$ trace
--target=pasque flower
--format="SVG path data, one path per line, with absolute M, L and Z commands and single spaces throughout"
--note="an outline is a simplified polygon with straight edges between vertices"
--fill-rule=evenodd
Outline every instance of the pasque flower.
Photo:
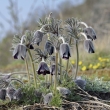
M 84 29 L 85 34 L 86 34 L 88 39 L 90 39 L 95 40 L 96 38 L 96 34 L 93 28 L 92 27 L 88 27 Z
M 62 95 L 66 95 L 71 94 L 71 91 L 68 89 L 64 87 L 57 87 L 57 89 Z
M 21 100 L 21 99 L 23 96 L 22 89 L 20 87 L 18 90 L 17 89 L 13 95 L 13 99 L 17 100 L 17 101 Z
M 91 39 L 88 39 L 86 34 L 81 32 L 79 33 L 84 36 L 86 40 L 84 42 L 84 46 L 85 50 L 89 53 L 95 53 L 95 51 L 93 43 Z
M 14 88 L 10 87 L 8 87 L 6 91 L 7 91 L 7 95 L 11 102 L 13 99 L 15 98 L 13 96 L 16 91 Z
M 1 100 L 5 100 L 6 96 L 6 89 L 0 89 L 0 98 Z
M 20 43 L 15 47 L 13 51 L 13 55 L 14 59 L 23 59 L 24 60 L 26 56 L 27 47 L 23 44 L 23 40 L 25 36 L 22 36 L 21 41 L 21 43 Z
M 40 74 L 47 75 L 45 74 L 50 74 L 50 71 L 48 66 L 44 60 L 44 58 L 42 58 L 42 60 L 38 66 L 37 74 L 38 72 L 39 76 Z
M 64 43 L 60 45 L 60 56 L 64 59 L 69 59 L 69 57 L 71 57 L 70 51 L 70 47 L 69 47 L 68 43 Z
M 64 38 L 63 37 L 59 37 L 63 40 L 63 42 L 60 46 L 60 54 L 61 58 L 65 59 L 69 59 L 70 56 L 71 58 L 70 48 L 68 43 L 65 43 Z
M 95 53 L 95 51 L 93 43 L 90 39 L 86 39 L 84 42 L 84 46 L 85 50 L 89 53 Z
M 53 95 L 52 93 L 47 93 L 49 94 L 43 95 L 44 100 L 43 98 L 43 100 L 45 105 L 47 105 L 51 102 Z
M 48 40 L 45 45 L 45 50 L 47 51 L 49 55 L 52 55 L 54 52 L 54 46 L 52 44 L 52 42 L 51 44 Z
M 38 45 L 39 47 L 40 42 L 41 42 L 44 35 L 43 31 L 42 33 L 42 27 L 41 29 L 36 31 L 34 34 L 33 39 L 33 43 Z
M 91 26 L 89 26 L 84 22 L 79 22 L 79 24 L 81 24 L 85 26 L 87 28 L 84 28 L 84 33 L 86 34 L 87 38 L 93 40 L 97 39 L 95 31 Z
M 74 81 L 81 89 L 85 89 L 86 83 L 86 81 L 80 77 L 78 78 Z

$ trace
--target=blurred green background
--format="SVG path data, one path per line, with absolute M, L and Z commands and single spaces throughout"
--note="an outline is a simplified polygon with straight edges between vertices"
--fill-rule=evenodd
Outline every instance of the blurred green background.
M 16 34 L 23 35 L 25 30 L 31 30 L 33 31 L 38 29 L 38 25 L 37 20 L 38 22 L 39 18 L 43 19 L 46 16 L 51 12 L 53 12 L 53 16 L 56 18 L 61 19 L 64 21 L 68 18 L 73 17 L 77 18 L 85 22 L 90 26 L 91 26 L 95 29 L 97 36 L 97 40 L 94 41 L 95 50 L 96 50 L 95 54 L 87 54 L 83 48 L 83 42 L 80 43 L 79 49 L 80 57 L 80 61 L 82 62 L 81 66 L 79 63 L 80 68 L 79 69 L 83 72 L 87 71 L 89 70 L 93 70 L 92 73 L 90 72 L 91 75 L 96 69 L 101 69 L 105 68 L 106 72 L 100 72 L 105 74 L 107 72 L 107 78 L 110 74 L 109 68 L 110 66 L 110 61 L 109 63 L 110 55 L 110 27 L 110 0 L 33 0 L 29 1 L 23 0 L 4 0 L 4 3 L 6 7 L 3 7 L 2 4 L 3 1 L 0 1 L 1 8 L 0 11 L 0 35 L 1 33 L 0 39 L 1 37 L 0 44 L 0 72 L 9 72 L 22 69 L 26 67 L 24 67 L 24 62 L 20 60 L 14 60 L 12 56 L 12 52 L 10 51 L 12 39 L 15 33 Z M 73 50 L 72 58 L 70 59 L 71 61 L 75 60 L 75 53 Z M 101 59 L 107 59 L 102 61 L 98 59 L 102 58 Z M 92 65 L 93 66 L 89 67 L 91 63 Z M 95 66 L 97 67 L 92 67 Z

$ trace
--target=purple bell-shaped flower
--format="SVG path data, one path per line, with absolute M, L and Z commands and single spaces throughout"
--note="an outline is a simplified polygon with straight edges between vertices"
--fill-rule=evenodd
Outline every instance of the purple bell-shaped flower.
M 63 42 L 60 46 L 60 54 L 61 58 L 65 59 L 69 59 L 70 56 L 71 58 L 70 48 L 68 43 L 65 43 L 64 38 L 62 37 L 59 38 L 62 39 Z
M 65 59 L 69 59 L 70 56 L 71 58 L 70 48 L 68 44 L 69 43 L 62 43 L 60 46 L 60 54 L 61 58 Z
M 45 45 L 45 46 L 46 53 L 47 51 L 49 55 L 52 55 L 54 52 L 54 46 L 52 44 L 52 42 L 51 44 L 48 40 Z
M 39 47 L 40 42 L 41 42 L 44 35 L 44 33 L 40 30 L 42 29 L 38 30 L 34 33 L 33 39 L 33 43 L 38 45 Z
M 94 40 L 97 39 L 95 31 L 92 27 L 88 27 L 84 29 L 84 33 L 86 34 L 88 39 Z
M 7 90 L 7 95 L 11 102 L 14 98 L 13 97 L 13 96 L 16 91 L 14 88 L 10 87 L 8 87 Z
M 25 36 L 22 36 L 21 41 L 21 43 L 20 43 L 15 47 L 13 51 L 13 55 L 14 59 L 23 59 L 24 60 L 26 56 L 27 47 L 23 44 L 23 40 Z
M 50 74 L 50 71 L 48 66 L 44 60 L 44 58 L 42 58 L 42 60 L 38 66 L 37 74 L 38 72 L 39 76 L 40 74 L 47 75 L 45 74 Z

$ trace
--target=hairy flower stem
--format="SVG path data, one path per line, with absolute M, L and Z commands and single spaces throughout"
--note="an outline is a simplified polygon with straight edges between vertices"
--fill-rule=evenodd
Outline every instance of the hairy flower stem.
M 25 59 L 26 70 L 27 72 L 28 80 L 29 84 L 31 84 L 30 77 L 28 64 L 27 59 Z
M 76 40 L 76 70 L 75 74 L 74 79 L 76 79 L 78 71 L 78 69 L 79 57 L 78 44 L 78 40 Z
M 69 58 L 67 61 L 66 68 L 66 76 L 68 72 L 69 60 Z M 69 44 L 71 44 L 71 42 L 72 38 L 70 36 Z
M 58 57 L 60 58 L 60 79 L 62 82 L 63 77 L 62 72 L 62 58 Z M 60 56 L 60 55 L 59 54 L 59 56 Z
M 55 75 L 54 88 L 56 94 L 56 92 L 57 80 L 57 76 L 58 64 L 58 51 L 56 49 L 56 51 L 55 55 L 56 53 L 55 58 Z
M 47 85 L 47 75 L 45 75 L 45 82 Z
M 52 86 L 52 80 L 53 76 L 51 74 L 50 77 L 50 82 Z
M 52 75 L 50 73 L 49 78 L 49 80 L 52 87 Z M 50 62 L 50 67 L 51 65 L 51 60 Z
M 37 86 L 37 81 L 36 76 L 35 69 L 33 61 L 32 55 L 29 49 L 28 50 L 29 56 L 30 58 L 33 71 L 34 83 L 36 89 Z

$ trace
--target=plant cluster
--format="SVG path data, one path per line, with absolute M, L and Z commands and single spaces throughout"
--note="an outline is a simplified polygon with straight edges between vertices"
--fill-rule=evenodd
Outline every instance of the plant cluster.
M 96 38 L 96 34 L 93 28 L 89 26 L 85 23 L 75 18 L 70 18 L 66 20 L 64 25 L 62 25 L 62 20 L 55 19 L 52 14 L 51 12 L 48 17 L 47 16 L 43 22 L 40 18 L 39 23 L 38 21 L 40 29 L 38 30 L 33 32 L 28 30 L 25 31 L 24 35 L 15 35 L 12 42 L 12 48 L 11 48 L 13 55 L 14 59 L 20 59 L 25 61 L 29 86 L 34 86 L 34 90 L 38 91 L 37 92 L 36 98 L 40 95 L 43 96 L 43 100 L 44 104 L 50 104 L 50 102 L 55 105 L 60 96 L 60 95 L 56 95 L 58 90 L 61 95 L 67 95 L 71 94 L 71 85 L 74 86 L 74 80 L 76 80 L 77 75 L 78 71 L 79 55 L 78 45 L 81 40 L 84 40 L 84 46 L 85 50 L 89 53 L 94 53 L 95 51 L 94 47 L 93 42 Z M 76 68 L 75 66 L 76 71 L 70 76 L 68 73 L 69 63 L 69 59 L 73 54 L 71 51 L 73 48 L 75 44 L 76 52 L 77 56 L 76 57 Z M 13 98 L 9 100 L 15 99 L 20 100 L 20 99 L 23 95 L 21 89 L 15 90 L 15 89 L 12 85 L 10 85 L 5 86 L 7 92 L 7 88 L 12 88 L 10 89 L 12 90 L 8 89 L 9 93 L 8 96 Z M 45 44 L 43 49 L 40 48 L 40 44 L 44 38 L 45 40 L 46 38 Z M 66 60 L 66 67 L 63 66 L 62 61 L 62 60 Z M 31 100 L 29 96 L 29 94 L 25 95 L 27 97 L 26 99 L 27 101 Z M 30 70 L 29 63 L 31 63 L 32 73 Z M 66 81 L 68 87 L 64 86 Z M 1 88 L 0 94 L 4 92 L 1 92 L 3 88 Z M 32 54 L 32 51 L 34 51 L 35 55 Z M 15 92 L 17 92 L 16 97 L 15 96 Z M 30 61 L 29 62 L 28 55 L 30 59 Z M 9 96 L 10 94 L 10 90 L 11 92 L 11 96 Z M 59 103 L 61 103 L 61 100 L 59 100 Z M 34 97 L 35 101 L 36 103 L 36 100 Z M 83 36 L 84 38 L 81 37 Z

